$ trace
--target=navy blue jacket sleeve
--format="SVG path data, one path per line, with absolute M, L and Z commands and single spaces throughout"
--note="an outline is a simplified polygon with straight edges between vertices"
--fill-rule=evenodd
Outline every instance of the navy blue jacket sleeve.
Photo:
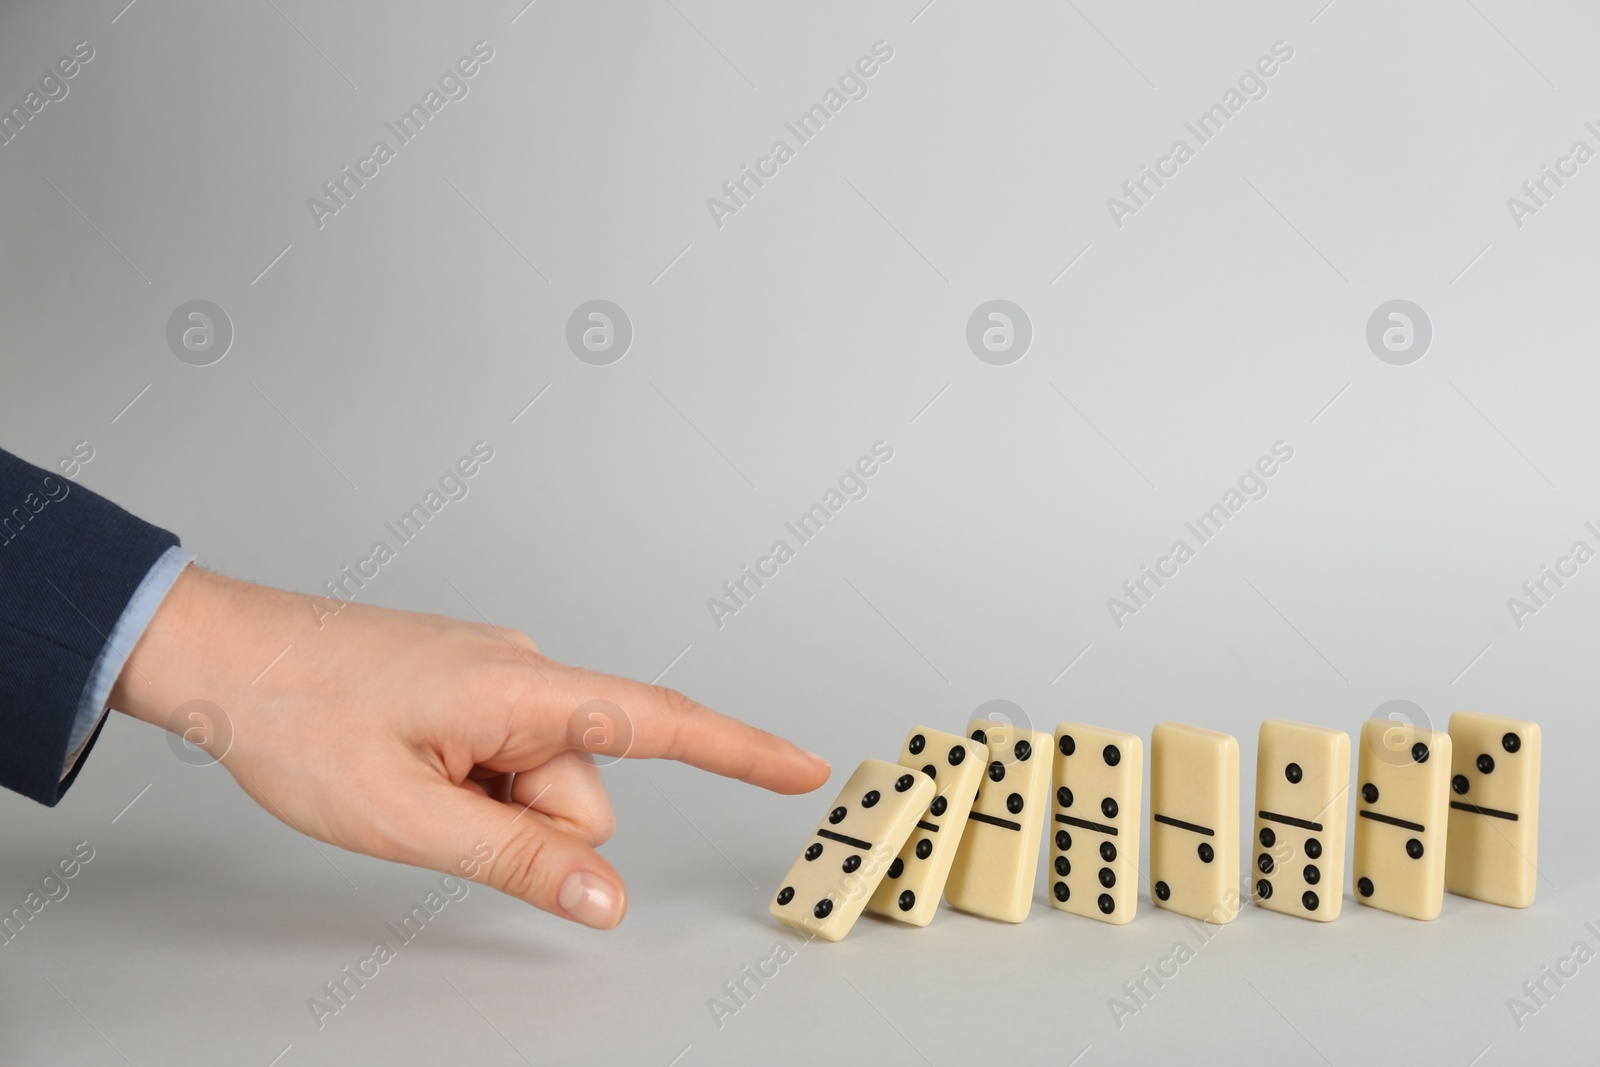
M 66 478 L 0 451 L 0 784 L 53 807 L 73 781 L 83 760 L 63 779 L 70 734 L 93 667 L 128 602 L 157 559 L 178 541 L 174 535 L 147 523 Z

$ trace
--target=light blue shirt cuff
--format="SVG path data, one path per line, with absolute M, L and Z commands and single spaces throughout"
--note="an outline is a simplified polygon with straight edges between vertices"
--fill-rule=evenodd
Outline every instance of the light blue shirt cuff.
M 194 560 L 194 555 L 177 545 L 169 548 L 157 559 L 134 592 L 95 661 L 81 697 L 73 727 L 69 736 L 69 751 L 60 776 L 64 779 L 81 757 L 88 740 L 106 713 L 111 691 L 133 649 L 173 585 L 186 566 Z

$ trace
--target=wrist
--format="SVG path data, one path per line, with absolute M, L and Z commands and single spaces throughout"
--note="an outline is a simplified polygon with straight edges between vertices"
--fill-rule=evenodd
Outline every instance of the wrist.
M 268 641 L 266 619 L 245 609 L 252 592 L 275 593 L 189 565 L 177 579 L 133 649 L 112 689 L 109 705 L 112 709 L 164 728 L 177 708 L 190 700 L 206 699 L 224 708 L 236 705 L 236 695 L 252 680 L 238 675 Z M 270 661 L 274 651 L 256 665 L 257 672 Z

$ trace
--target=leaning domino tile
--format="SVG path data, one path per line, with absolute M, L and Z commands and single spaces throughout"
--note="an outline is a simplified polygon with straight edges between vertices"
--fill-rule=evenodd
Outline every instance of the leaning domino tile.
M 1022 922 L 1030 911 L 1037 870 L 1042 827 L 1046 812 L 1051 766 L 1046 754 L 1052 738 L 1048 734 L 988 719 L 974 719 L 969 725 L 969 736 L 989 749 L 987 770 L 981 782 L 945 888 L 945 899 L 951 906 L 964 911 L 1009 922 Z
M 769 909 L 774 917 L 802 932 L 835 942 L 850 930 L 937 789 L 932 778 L 882 760 L 866 760 L 852 774 L 806 848 L 788 872 Z
M 868 903 L 867 910 L 917 926 L 926 926 L 933 918 L 966 826 L 973 799 L 986 769 L 987 746 L 954 734 L 916 726 L 908 735 L 899 760 L 900 766 L 917 769 L 935 780 L 937 793 L 917 822 L 911 834 Z

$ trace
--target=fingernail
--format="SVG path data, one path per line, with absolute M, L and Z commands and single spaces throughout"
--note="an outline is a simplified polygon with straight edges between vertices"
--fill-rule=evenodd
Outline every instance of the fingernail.
M 572 874 L 565 880 L 558 894 L 558 903 L 568 915 L 587 926 L 598 929 L 611 929 L 618 923 L 617 898 L 609 885 L 595 875 L 580 871 Z
M 821 755 L 806 749 L 805 754 L 819 763 L 831 768 L 831 762 Z

